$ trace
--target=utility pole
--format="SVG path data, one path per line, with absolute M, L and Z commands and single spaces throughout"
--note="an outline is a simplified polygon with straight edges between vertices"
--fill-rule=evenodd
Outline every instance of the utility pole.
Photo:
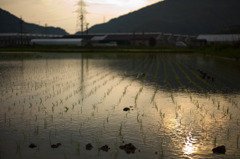
M 89 23 L 86 23 L 86 35 L 88 35 L 88 29 Z
M 48 24 L 45 24 L 44 29 L 44 34 L 46 34 L 47 30 L 46 31 L 47 25 Z
M 21 16 L 20 18 L 20 45 L 24 44 L 23 43 L 22 35 L 23 33 L 23 21 Z

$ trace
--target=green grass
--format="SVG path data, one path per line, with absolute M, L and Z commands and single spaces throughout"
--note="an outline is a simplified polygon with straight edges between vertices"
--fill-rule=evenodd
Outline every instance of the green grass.
M 211 45 L 200 48 L 196 48 L 194 52 L 196 52 L 206 55 L 217 56 L 219 57 L 234 58 L 238 60 L 240 59 L 240 42 L 232 44 L 221 44 Z
M 110 52 L 111 53 L 118 53 L 118 55 L 123 55 L 129 56 L 129 53 L 140 54 L 138 55 L 149 53 L 196 53 L 204 55 L 208 55 L 218 57 L 222 57 L 235 59 L 240 60 L 240 42 L 233 44 L 225 44 L 207 45 L 203 47 L 191 47 L 185 48 L 177 47 L 171 46 L 173 47 L 150 47 L 130 46 L 108 47 L 86 47 L 64 46 L 25 46 L 21 47 L 17 46 L 7 47 L 0 47 L 0 58 L 4 59 L 5 58 L 38 58 L 45 57 L 40 53 L 83 53 L 86 55 L 99 54 L 108 56 Z
M 109 47 L 85 47 L 65 46 L 23 46 L 21 47 L 17 46 L 13 46 L 11 47 L 4 47 L 0 48 L 0 52 L 46 52 L 54 52 L 61 53 L 66 52 L 85 53 L 90 53 L 88 52 L 97 53 L 125 53 L 123 52 L 127 53 L 131 52 L 132 53 L 150 53 L 169 52 L 191 52 L 191 49 L 187 48 L 171 47 L 151 47 L 129 46 Z

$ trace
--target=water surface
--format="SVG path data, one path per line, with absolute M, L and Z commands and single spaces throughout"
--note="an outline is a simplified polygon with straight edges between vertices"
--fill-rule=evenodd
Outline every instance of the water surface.
M 14 159 L 22 158 L 26 159 L 37 158 L 137 158 L 240 158 L 240 107 L 240 67 L 239 63 L 186 54 L 120 55 L 119 54 L 105 55 L 61 54 L 49 54 L 45 53 L 33 58 L 17 58 L 0 60 L 0 107 L 0 158 L 9 158 Z M 137 149 L 134 154 L 128 154 L 118 147 L 131 142 Z M 225 145 L 227 151 L 225 155 L 216 155 L 212 153 L 213 147 Z M 108 145 L 111 149 L 106 153 L 98 149 L 104 145 Z M 93 144 L 93 149 L 89 151 L 85 149 L 85 145 L 89 143 Z M 52 149 L 51 145 L 58 143 L 63 144 L 56 149 Z M 32 143 L 36 144 L 37 148 L 31 149 L 27 147 Z M 127 107 L 131 110 L 126 112 L 122 110 Z

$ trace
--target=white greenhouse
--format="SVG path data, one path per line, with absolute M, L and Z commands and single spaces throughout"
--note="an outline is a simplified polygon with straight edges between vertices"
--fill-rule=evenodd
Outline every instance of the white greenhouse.
M 208 44 L 209 43 L 232 43 L 240 41 L 240 34 L 201 34 L 203 35 L 198 35 L 197 40 L 206 40 Z
M 58 38 L 60 39 L 32 39 L 30 43 L 32 45 L 64 45 L 79 46 L 83 46 L 83 39 L 77 38 L 68 38 L 70 39 L 66 38 L 65 39 L 61 38 L 62 39 Z

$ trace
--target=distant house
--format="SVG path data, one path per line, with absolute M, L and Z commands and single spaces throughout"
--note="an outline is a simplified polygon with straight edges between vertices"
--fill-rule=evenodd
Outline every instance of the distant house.
M 159 34 L 155 33 L 157 34 L 150 34 L 152 33 L 147 34 L 143 34 L 144 33 L 140 34 L 133 34 L 132 37 L 131 41 L 131 45 L 136 46 L 156 46 L 157 42 L 156 40 Z
M 205 41 L 209 44 L 222 43 L 234 43 L 240 41 L 240 34 L 201 34 L 203 35 L 198 35 L 197 38 L 197 40 L 207 40 Z
M 93 36 L 90 41 L 90 45 L 93 46 L 104 46 L 104 43 L 101 42 L 108 36 L 106 35 L 96 35 L 98 36 Z
M 108 34 L 108 36 L 102 41 L 106 43 L 113 42 L 113 41 L 117 43 L 118 46 L 126 46 L 131 44 L 131 42 L 132 34 L 130 33 L 114 33 L 116 34 L 111 33 L 113 34 Z
M 195 36 L 185 35 L 176 34 L 166 33 L 162 33 L 156 38 L 157 42 L 157 46 L 177 46 L 194 45 L 193 42 L 196 38 Z

